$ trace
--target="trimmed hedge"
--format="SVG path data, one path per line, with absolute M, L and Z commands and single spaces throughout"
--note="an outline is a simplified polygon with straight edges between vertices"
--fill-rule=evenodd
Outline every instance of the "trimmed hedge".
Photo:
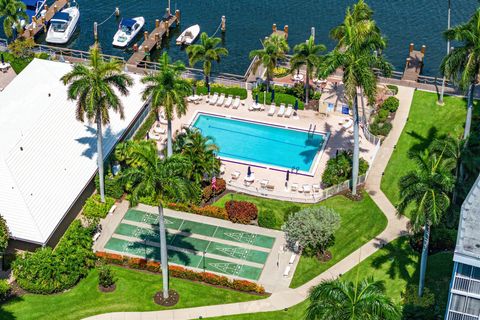
M 429 288 L 424 288 L 424 292 L 421 298 L 418 295 L 418 286 L 416 285 L 408 284 L 406 290 L 402 293 L 402 297 L 403 313 L 404 319 L 415 320 L 431 320 L 438 319 L 438 316 L 444 315 L 439 313 L 436 307 L 435 295 L 431 292 Z
M 146 118 L 143 123 L 137 130 L 133 137 L 133 140 L 144 140 L 146 137 L 147 133 L 156 121 L 156 115 L 154 110 L 152 110 Z
M 108 213 L 110 209 L 115 203 L 115 199 L 105 196 L 105 204 L 100 201 L 100 194 L 95 194 L 87 199 L 83 208 L 83 215 L 88 218 L 105 218 Z
M 0 214 L 0 254 L 2 254 L 4 252 L 8 245 L 9 235 L 9 230 L 5 219 Z
M 278 228 L 277 225 L 277 218 L 274 212 L 273 212 L 269 210 L 262 210 L 262 211 L 258 216 L 258 225 L 265 228 L 274 229 Z
M 166 206 L 171 209 L 205 216 L 222 219 L 224 220 L 228 220 L 228 216 L 226 210 L 223 208 L 218 207 L 209 205 L 202 207 L 190 204 L 174 203 L 168 203 Z
M 247 91 L 245 88 L 237 87 L 224 86 L 224 85 L 214 83 L 210 85 L 210 92 L 213 93 L 217 93 L 219 94 L 224 93 L 226 96 L 231 95 L 236 96 L 240 96 L 240 99 L 243 100 L 247 98 Z M 207 95 L 208 93 L 207 87 L 202 83 L 203 84 L 197 84 L 196 91 L 197 94 Z
M 207 272 L 198 272 L 180 266 L 170 265 L 168 267 L 170 276 L 174 277 L 198 282 L 202 282 L 213 285 L 220 286 L 244 292 L 263 294 L 266 292 L 262 285 L 246 280 L 232 280 L 226 277 Z M 161 264 L 155 261 L 138 258 L 133 258 L 117 254 L 102 252 L 96 252 L 96 256 L 108 263 L 129 267 L 137 269 L 147 270 L 152 272 L 161 273 Z
M 388 97 L 382 104 L 381 109 L 384 109 L 389 111 L 390 112 L 396 112 L 399 106 L 399 99 L 395 97 L 391 96 L 392 97 Z
M 240 201 L 230 200 L 225 203 L 225 208 L 227 212 L 229 220 L 235 223 L 248 224 L 253 220 L 257 219 L 258 214 L 258 210 L 255 204 L 245 201 Z
M 120 175 L 113 176 L 111 175 L 106 175 L 104 180 L 105 194 L 106 196 L 111 197 L 115 199 L 119 199 L 123 196 L 124 192 L 124 186 L 121 181 L 120 179 Z M 99 178 L 98 173 L 95 178 L 96 191 L 97 189 L 98 193 L 100 189 L 99 184 Z
M 398 86 L 392 85 L 388 84 L 390 85 L 387 85 L 387 88 L 395 95 L 397 94 L 399 89 L 398 90 Z
M 392 124 L 389 122 L 383 122 L 379 120 L 376 119 L 369 127 L 369 131 L 374 135 L 379 136 L 387 136 L 391 130 L 392 128 Z
M 288 104 L 295 105 L 295 101 L 298 100 L 299 111 L 304 109 L 304 103 L 299 99 L 292 95 L 283 93 L 279 93 L 275 92 L 275 105 L 280 106 L 280 104 L 284 103 L 286 107 Z M 255 100 L 255 96 L 258 92 L 259 98 L 258 97 L 259 103 L 263 104 L 264 100 L 264 95 L 266 94 L 265 100 L 267 105 L 271 105 L 271 94 L 269 91 L 268 93 L 264 91 L 260 92 L 259 93 L 258 89 L 254 89 L 253 92 L 253 97 Z

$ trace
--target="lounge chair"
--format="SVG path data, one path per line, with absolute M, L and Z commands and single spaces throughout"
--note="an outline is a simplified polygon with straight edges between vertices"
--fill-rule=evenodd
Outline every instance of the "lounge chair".
M 236 96 L 232 106 L 233 109 L 238 109 L 238 108 L 240 105 L 240 97 L 238 96 Z
M 218 97 L 218 93 L 214 93 L 214 95 L 210 97 L 209 102 L 210 105 L 215 105 L 217 103 Z
M 284 117 L 289 118 L 292 114 L 293 113 L 293 109 L 292 105 L 288 105 L 288 107 L 285 112 Z
M 298 184 L 296 183 L 292 183 L 290 187 L 291 191 L 297 191 L 298 189 Z
M 266 187 L 267 190 L 270 191 L 274 191 L 275 187 L 274 185 L 270 184 L 269 183 Z
M 260 185 L 262 188 L 266 188 L 269 182 L 269 180 L 265 179 L 264 179 L 260 181 Z
M 275 104 L 271 104 L 268 113 L 269 116 L 273 116 L 275 114 L 276 108 Z
M 280 107 L 280 108 L 277 114 L 278 117 L 283 117 L 285 112 L 285 104 L 281 104 Z
M 155 126 L 153 130 L 154 133 L 158 134 L 162 134 L 162 135 L 166 133 L 166 129 L 158 126 Z
M 151 139 L 158 141 L 161 139 L 161 135 L 156 133 L 149 133 L 150 140 Z
M 224 104 L 225 100 L 225 95 L 223 92 L 219 97 L 219 98 L 216 104 L 218 106 L 222 106 Z
M 232 179 L 236 180 L 240 177 L 241 173 L 238 171 L 233 171 L 231 175 Z
M 222 164 L 220 167 L 219 171 L 220 175 L 223 175 L 224 174 L 226 169 L 225 165 Z
M 304 193 L 306 194 L 311 192 L 311 186 L 307 184 L 304 184 L 302 188 Z
M 225 105 L 224 103 L 224 107 L 228 108 L 232 105 L 233 97 L 232 95 L 229 95 L 226 100 Z
M 318 193 L 320 190 L 320 185 L 318 184 L 313 184 L 312 187 L 314 193 Z
M 343 125 L 344 130 L 345 129 L 349 129 L 353 124 L 353 120 L 352 119 L 348 119 Z
M 162 124 L 168 124 L 168 120 L 167 120 L 164 112 L 163 109 L 160 113 L 159 119 L 159 123 Z

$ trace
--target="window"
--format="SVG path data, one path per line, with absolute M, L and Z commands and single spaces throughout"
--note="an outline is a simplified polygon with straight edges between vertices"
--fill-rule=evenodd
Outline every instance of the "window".
M 480 299 L 470 298 L 470 296 L 467 300 L 466 304 L 465 313 L 469 314 L 470 315 L 479 316 L 480 314 Z
M 459 263 L 458 266 L 457 274 L 461 275 L 465 277 L 471 277 L 472 266 L 464 264 Z
M 474 267 L 473 266 L 472 278 L 478 280 L 480 280 L 480 268 Z
M 456 311 L 460 312 L 464 312 L 464 309 L 466 297 L 461 295 L 455 294 L 453 294 L 452 297 L 450 309 Z

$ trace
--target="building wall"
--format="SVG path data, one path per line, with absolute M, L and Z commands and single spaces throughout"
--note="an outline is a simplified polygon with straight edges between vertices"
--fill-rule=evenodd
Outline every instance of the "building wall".
M 476 320 L 480 319 L 480 268 L 474 267 L 463 263 L 455 262 L 450 288 L 449 297 L 445 319 L 448 320 Z

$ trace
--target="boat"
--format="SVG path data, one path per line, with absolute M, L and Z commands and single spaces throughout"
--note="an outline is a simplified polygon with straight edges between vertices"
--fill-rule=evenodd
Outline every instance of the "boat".
M 22 27 L 26 27 L 31 23 L 33 22 L 33 18 L 34 16 L 37 20 L 38 19 L 46 14 L 45 6 L 46 4 L 46 0 L 22 0 L 26 7 L 26 13 L 28 17 L 29 21 L 25 21 L 25 19 L 20 20 L 20 23 Z
M 129 19 L 122 19 L 119 25 L 118 30 L 114 36 L 112 44 L 117 47 L 124 47 L 128 46 L 135 37 L 143 27 L 145 23 L 144 17 L 136 17 Z
M 50 25 L 47 34 L 46 38 L 46 42 L 50 43 L 59 44 L 64 44 L 68 42 L 76 29 L 80 16 L 80 12 L 77 6 L 73 7 L 67 8 L 55 14 L 50 21 Z
M 191 26 L 183 31 L 181 35 L 176 39 L 176 44 L 179 45 L 190 45 L 198 36 L 200 32 L 200 27 L 197 23 L 196 25 Z

